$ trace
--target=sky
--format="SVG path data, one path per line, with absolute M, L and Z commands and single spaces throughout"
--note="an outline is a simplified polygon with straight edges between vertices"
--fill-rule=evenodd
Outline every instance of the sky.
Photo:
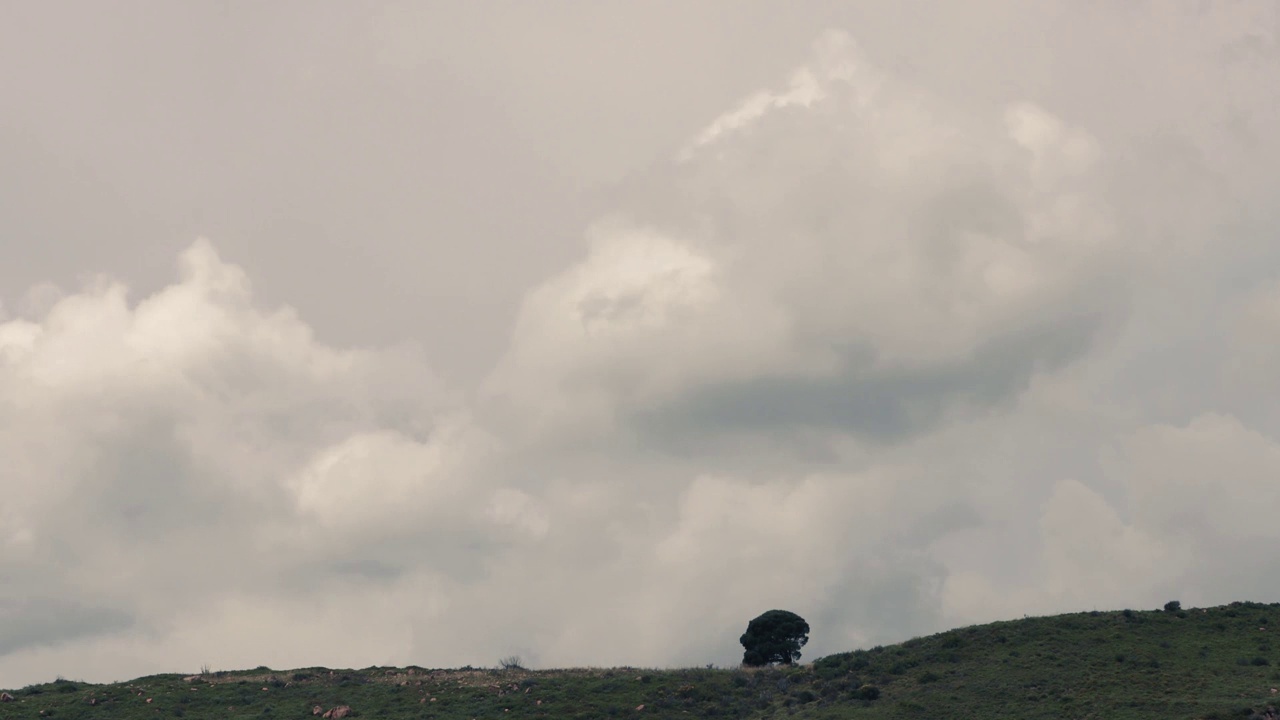
M 250 667 L 491 666 L 514 654 L 530 667 L 736 665 L 745 624 L 769 608 L 794 610 L 812 626 L 803 659 L 1026 614 L 1280 600 L 1280 137 L 1280 5 L 1269 1 L 733 0 L 382 2 L 0 1 L 0 686 Z

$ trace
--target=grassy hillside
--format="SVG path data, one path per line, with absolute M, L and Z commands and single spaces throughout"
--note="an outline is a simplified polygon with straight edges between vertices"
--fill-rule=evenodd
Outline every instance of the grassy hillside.
M 1280 604 L 1236 603 L 1218 608 L 1159 611 L 1092 612 L 1010 621 L 958 629 L 896 645 L 836 654 L 797 668 L 652 670 L 629 668 L 562 670 L 431 670 L 417 667 L 334 670 L 319 668 L 208 673 L 196 676 L 159 675 L 111 685 L 92 685 L 64 680 L 8 691 L 14 699 L 0 703 L 0 718 L 311 718 L 314 710 L 349 706 L 352 718 L 401 718 L 785 718 L 1083 718 L 1246 718 L 1280 700 L 1280 649 Z

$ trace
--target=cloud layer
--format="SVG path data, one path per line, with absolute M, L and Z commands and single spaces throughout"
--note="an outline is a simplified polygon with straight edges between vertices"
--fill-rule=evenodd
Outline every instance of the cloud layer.
M 180 254 L 176 280 L 138 299 L 120 281 L 98 276 L 72 291 L 37 285 L 0 324 L 0 675 L 17 684 L 65 676 L 107 681 L 151 672 L 258 666 L 488 665 L 516 653 L 533 666 L 731 664 L 741 655 L 736 639 L 751 616 L 777 606 L 800 612 L 814 628 L 806 657 L 1017 614 L 1264 598 L 1280 591 L 1270 554 L 1280 502 L 1280 419 L 1273 402 L 1280 333 L 1278 219 L 1267 203 L 1277 146 L 1261 129 L 1278 120 L 1277 12 L 1243 18 L 1235 6 L 1215 5 L 1199 20 L 1190 9 L 1162 10 L 1199 72 L 1179 88 L 1206 105 L 1200 116 L 1162 114 L 1187 104 L 1155 80 L 1142 107 L 1056 108 L 1034 96 L 965 102 L 877 63 L 848 32 L 824 31 L 798 68 L 711 120 L 665 160 L 619 185 L 612 210 L 587 227 L 581 256 L 524 294 L 505 348 L 475 388 L 442 383 L 416 345 L 346 348 L 323 343 L 290 307 L 266 308 L 242 269 L 202 238 Z M 1117 75 L 1155 73 L 1170 56 L 1156 43 L 1149 56 L 1115 57 Z

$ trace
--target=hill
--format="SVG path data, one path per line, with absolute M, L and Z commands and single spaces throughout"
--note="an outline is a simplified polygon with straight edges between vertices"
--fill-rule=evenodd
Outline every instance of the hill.
M 371 668 L 361 670 L 301 669 L 281 672 L 262 667 L 249 671 L 150 676 L 123 683 L 96 685 L 64 680 L 7 691 L 11 698 L 0 703 L 0 718 L 58 718 L 307 718 L 345 707 L 352 717 L 375 718 L 653 718 L 1000 718 L 1213 719 L 1265 717 L 1270 703 L 1280 704 L 1280 639 L 1280 604 L 1239 602 L 1215 608 L 1162 611 L 1091 612 L 1021 619 L 958 629 L 893 645 L 832 655 L 801 667 L 660 670 L 629 668 L 563 670 Z

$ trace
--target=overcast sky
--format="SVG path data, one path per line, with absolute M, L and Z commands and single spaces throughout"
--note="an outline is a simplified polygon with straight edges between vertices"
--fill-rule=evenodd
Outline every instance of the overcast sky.
M 805 659 L 979 622 L 1056 612 L 1280 600 L 1280 24 L 1273 1 L 721 0 L 386 2 L 0 2 L 0 687 L 64 677 L 102 681 L 211 668 L 493 665 L 511 654 L 533 667 L 735 665 L 747 621 L 772 607 L 799 612 L 813 628 Z

